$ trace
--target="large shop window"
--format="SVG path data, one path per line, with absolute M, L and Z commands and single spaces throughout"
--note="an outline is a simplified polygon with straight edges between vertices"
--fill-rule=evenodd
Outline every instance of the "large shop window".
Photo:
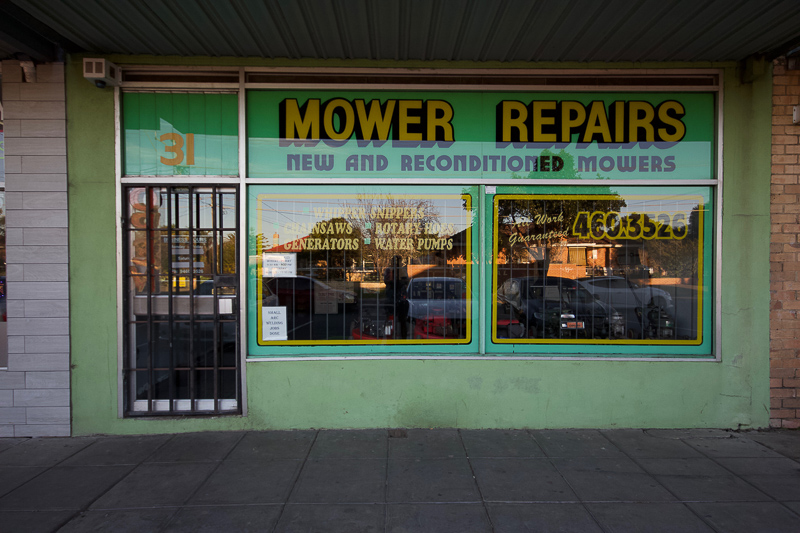
M 498 194 L 493 197 L 493 221 L 492 292 L 498 303 L 492 322 L 492 342 L 501 345 L 549 345 L 551 351 L 570 350 L 574 344 L 591 345 L 601 352 L 633 345 L 637 351 L 669 348 L 677 352 L 691 353 L 710 338 L 710 296 L 711 274 L 705 265 L 711 264 L 711 212 L 709 188 L 616 187 L 588 187 L 559 194 L 526 193 Z M 510 332 L 506 323 L 521 325 Z
M 241 407 L 240 359 L 343 357 L 503 357 L 713 358 L 716 351 L 715 236 L 720 217 L 717 160 L 717 95 L 713 92 L 529 93 L 247 89 L 246 93 L 124 92 L 122 97 L 123 145 L 122 181 L 125 315 L 124 363 L 128 413 L 235 412 Z M 246 116 L 246 139 L 239 138 L 238 110 Z
M 473 342 L 473 327 L 476 310 L 473 245 L 473 209 L 477 188 L 448 187 L 411 189 L 406 187 L 329 187 L 330 193 L 297 193 L 297 188 L 253 186 L 249 187 L 252 243 L 251 276 L 255 297 L 250 300 L 251 331 L 256 333 L 255 353 L 267 354 L 280 346 L 322 345 L 375 347 L 389 344 L 419 351 L 436 344 L 439 351 L 454 352 Z
M 706 358 L 714 355 L 714 232 L 717 200 L 715 153 L 716 96 L 712 93 L 474 93 L 251 90 L 247 92 L 248 204 L 248 353 L 249 357 L 402 356 L 558 356 Z

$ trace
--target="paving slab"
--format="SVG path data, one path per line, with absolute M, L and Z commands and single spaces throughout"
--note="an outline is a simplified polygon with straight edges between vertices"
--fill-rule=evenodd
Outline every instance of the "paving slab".
M 280 459 L 269 461 L 260 458 L 251 463 L 242 461 L 224 461 L 199 488 L 189 501 L 192 505 L 252 504 L 280 503 L 285 502 L 295 482 L 302 465 L 301 461 L 290 459 Z
M 702 457 L 695 458 L 647 458 L 637 459 L 637 463 L 646 471 L 651 474 L 656 475 L 687 476 L 729 476 L 730 472 L 718 462 L 708 458 Z
M 26 438 L 0 438 L 0 454 L 4 451 L 30 439 Z
M 459 432 L 455 430 L 442 430 L 410 429 L 405 432 L 407 436 L 400 438 L 388 438 L 389 457 L 410 457 L 443 458 L 464 457 L 466 453 Z
M 63 461 L 96 441 L 96 438 L 31 438 L 6 449 L 0 453 L 0 465 L 15 466 L 53 466 Z
M 557 504 L 545 503 L 507 504 L 491 503 L 487 505 L 495 533 L 554 533 L 558 532 L 593 533 L 602 533 L 602 529 L 586 510 L 582 504 L 572 503 L 561 503 Z
M 236 444 L 241 440 L 244 434 L 237 432 L 206 432 L 208 433 L 180 434 L 172 437 L 147 459 L 147 462 L 191 462 L 220 461 L 228 455 Z
M 62 465 L 137 465 L 146 459 L 169 440 L 171 436 L 163 435 L 157 436 L 144 436 L 118 437 L 99 439 L 63 461 Z
M 32 533 L 49 533 L 58 530 L 59 526 L 68 521 L 75 511 L 69 510 L 60 510 L 56 511 L 0 511 L 0 523 L 2 526 L 2 531 Z
M 361 430 L 357 431 L 339 430 L 323 430 L 318 432 L 317 436 L 310 453 L 309 457 L 313 459 L 328 458 L 385 458 L 387 453 L 387 441 L 388 435 L 386 430 Z
M 558 501 L 578 501 L 576 495 L 549 459 L 539 458 L 481 458 L 471 460 L 482 496 L 486 501 L 501 502 L 535 502 Z
M 281 505 L 257 505 L 241 506 L 236 505 L 232 506 L 210 507 L 184 507 L 172 518 L 167 526 L 159 531 L 174 533 L 210 533 L 233 532 L 250 533 L 271 531 L 280 516 L 281 510 Z
M 766 458 L 719 458 L 715 461 L 736 475 L 742 476 L 755 475 L 771 475 L 780 476 L 793 475 L 798 476 L 798 481 L 800 484 L 800 463 L 792 459 L 785 457 L 770 457 Z
M 718 530 L 728 533 L 749 533 L 758 532 L 781 533 L 797 533 L 800 529 L 800 516 L 778 503 L 770 502 L 749 503 L 745 502 L 729 503 L 710 502 L 708 503 L 691 503 L 687 505 L 712 526 Z
M 714 530 L 710 527 L 690 509 L 681 503 L 593 503 L 586 506 L 594 518 L 603 526 L 604 530 L 610 533 L 636 533 L 644 531 L 651 533 L 713 533 Z
M 454 504 L 400 504 L 387 506 L 386 531 L 392 533 L 425 532 L 448 533 L 492 533 L 492 528 L 488 518 L 486 510 L 482 504 Z
M 537 430 L 531 432 L 537 443 L 543 450 L 548 457 L 565 457 L 569 458 L 586 457 L 624 457 L 624 453 L 617 448 L 612 442 L 597 430 Z
M 319 532 L 334 533 L 380 533 L 384 531 L 385 517 L 385 508 L 384 504 L 311 505 L 299 504 L 297 505 L 287 505 L 284 509 L 275 528 L 275 533 Z
M 303 459 L 307 456 L 317 434 L 317 431 L 262 431 L 260 432 L 249 432 L 239 441 L 227 457 L 227 461 L 255 461 L 263 460 L 270 461 L 278 459 Z
M 152 507 L 179 506 L 184 504 L 217 467 L 217 463 L 162 463 L 160 464 L 144 464 L 137 467 L 126 477 L 96 501 L 90 508 L 97 510 L 104 509 L 126 509 L 140 507 Z
M 48 469 L 44 467 L 8 466 L 0 466 L 0 498 Z
M 336 459 L 311 459 L 306 461 L 296 485 L 289 499 L 293 503 L 384 503 L 386 499 L 386 459 L 376 458 L 348 459 L 338 458 Z
M 83 533 L 92 532 L 103 533 L 112 531 L 116 533 L 144 533 L 161 531 L 169 519 L 177 513 L 178 508 L 163 508 L 161 509 L 144 509 L 117 511 L 104 510 L 100 511 L 90 511 L 81 512 L 60 529 L 58 533 Z
M 553 463 L 582 501 L 593 501 L 597 502 L 614 501 L 647 502 L 672 501 L 677 499 L 651 476 L 628 458 L 586 458 L 566 459 L 553 459 Z
M 744 480 L 753 485 L 757 488 L 777 501 L 800 501 L 800 476 L 796 475 L 751 475 L 749 476 L 743 476 Z
M 501 458 L 506 457 L 544 457 L 545 453 L 532 437 L 528 431 L 524 430 L 461 430 L 462 440 L 470 458 L 487 457 Z
M 635 430 L 613 430 L 601 431 L 601 434 L 611 441 L 618 448 L 630 457 L 641 458 L 679 458 L 702 457 L 701 453 L 679 439 L 660 437 L 644 430 Z
M 732 475 L 720 476 L 655 476 L 658 481 L 682 501 L 690 502 L 705 501 L 767 501 L 771 498 L 746 481 Z
M 793 458 L 800 459 L 800 433 L 796 430 L 779 430 L 775 431 L 753 432 L 744 433 L 744 436 L 761 444 L 785 456 Z
M 0 498 L 0 510 L 49 510 L 72 509 L 79 510 L 86 507 L 122 479 L 132 470 L 132 466 L 113 466 L 58 466 L 44 472 Z
M 686 439 L 685 442 L 708 457 L 719 458 L 744 457 L 781 457 L 780 454 L 759 443 L 748 438 L 738 438 L 718 439 Z
M 433 502 L 448 503 L 472 501 L 480 501 L 480 495 L 469 463 L 466 458 L 440 459 L 398 458 L 390 461 L 388 470 L 387 501 L 393 503 Z

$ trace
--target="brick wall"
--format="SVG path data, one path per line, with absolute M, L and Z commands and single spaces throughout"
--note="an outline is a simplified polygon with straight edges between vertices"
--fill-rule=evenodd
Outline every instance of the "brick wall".
M 2 61 L 2 86 L 5 140 L 8 349 L 8 371 L 0 371 L 0 437 L 19 436 L 66 436 L 70 434 L 69 317 L 66 146 L 66 123 L 64 69 L 62 64 L 36 65 L 36 81 L 25 82 L 18 61 Z
M 800 126 L 792 123 L 793 106 L 800 105 L 800 70 L 787 70 L 785 57 L 774 61 L 773 80 L 771 213 L 771 243 L 770 252 L 771 274 L 770 355 L 771 427 L 800 428 L 800 329 L 798 314 L 800 307 L 800 185 L 800 143 Z

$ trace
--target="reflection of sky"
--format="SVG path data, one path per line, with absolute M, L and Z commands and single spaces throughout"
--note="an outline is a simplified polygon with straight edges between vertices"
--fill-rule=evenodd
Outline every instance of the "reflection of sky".
M 229 175 L 238 173 L 238 140 L 236 135 L 227 135 L 194 133 L 194 146 L 195 164 L 190 167 L 186 166 L 186 156 L 187 144 L 186 141 L 181 149 L 184 155 L 183 160 L 177 166 L 161 164 L 160 157 L 171 159 L 175 158 L 175 152 L 167 151 L 166 147 L 174 145 L 173 141 L 159 141 L 161 135 L 168 133 L 178 133 L 185 138 L 186 132 L 179 130 L 161 117 L 159 130 L 125 130 L 125 175 L 169 175 L 180 174 L 179 169 L 187 168 L 189 174 L 200 175 L 218 174 Z
M 463 201 L 461 197 L 435 197 L 428 195 L 366 194 L 359 198 L 353 197 L 341 198 L 354 195 L 341 195 L 337 198 L 315 198 L 311 195 L 298 195 L 293 198 L 269 198 L 261 199 L 258 206 L 262 224 L 261 231 L 272 246 L 279 244 L 272 242 L 273 233 L 279 233 L 281 244 L 309 235 L 308 231 L 314 224 L 336 218 L 344 218 L 349 220 L 355 217 L 346 214 L 340 215 L 336 213 L 315 215 L 314 210 L 346 208 L 355 209 L 364 207 L 367 211 L 365 221 L 374 223 L 384 221 L 383 217 L 370 215 L 369 211 L 374 207 L 382 208 L 389 207 L 412 207 L 423 201 L 430 202 L 434 208 L 425 210 L 425 216 L 440 224 L 453 224 L 455 234 L 471 226 L 471 215 L 462 207 Z M 420 222 L 419 218 L 386 217 L 386 220 L 401 222 Z M 299 228 L 290 227 L 299 224 Z

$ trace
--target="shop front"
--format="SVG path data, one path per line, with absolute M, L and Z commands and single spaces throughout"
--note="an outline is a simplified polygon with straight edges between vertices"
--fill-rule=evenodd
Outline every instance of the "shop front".
M 761 237 L 769 229 L 769 115 L 750 113 L 771 100 L 769 79 L 742 84 L 734 64 L 702 69 L 532 70 L 425 70 L 387 69 L 358 69 L 359 83 L 343 83 L 345 69 L 314 69 L 314 80 L 303 80 L 302 69 L 254 63 L 235 67 L 213 59 L 203 67 L 108 56 L 122 71 L 121 87 L 100 89 L 86 81 L 81 61 L 68 64 L 72 412 L 74 433 L 142 433 L 245 428 L 267 429 L 395 427 L 762 427 L 768 424 L 768 243 Z M 380 72 L 381 86 L 365 81 Z

